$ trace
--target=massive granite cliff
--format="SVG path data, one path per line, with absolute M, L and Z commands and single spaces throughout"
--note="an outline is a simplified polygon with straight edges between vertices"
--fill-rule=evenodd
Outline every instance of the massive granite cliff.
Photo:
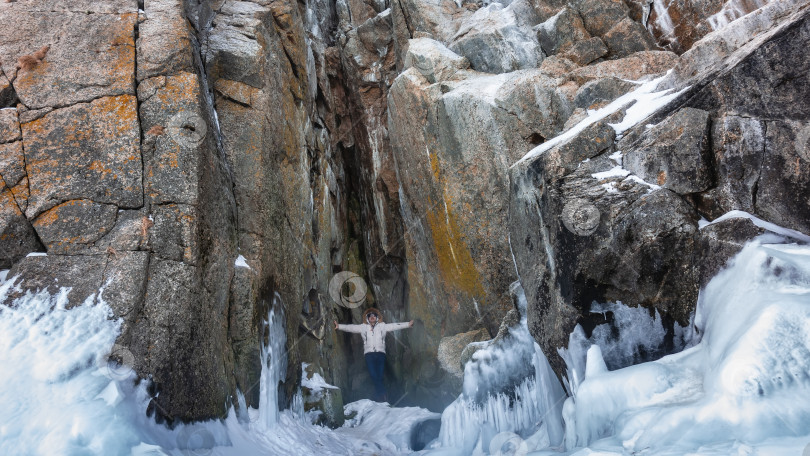
M 788 228 L 807 232 L 807 115 L 806 2 L 779 0 L 769 3 L 726 1 L 515 0 L 500 3 L 441 0 L 339 1 L 122 0 L 61 2 L 18 0 L 0 5 L 0 266 L 21 282 L 16 295 L 35 289 L 69 287 L 72 306 L 99 292 L 124 325 L 113 355 L 152 382 L 152 413 L 170 422 L 223 416 L 241 391 L 250 407 L 258 404 L 259 353 L 268 308 L 283 312 L 287 331 L 287 373 L 281 388 L 288 401 L 299 387 L 302 361 L 341 389 L 345 400 L 362 398 L 369 385 L 358 339 L 333 331 L 331 320 L 358 322 L 364 306 L 379 306 L 388 321 L 417 320 L 414 328 L 388 341 L 390 387 L 395 400 L 439 410 L 460 392 L 461 351 L 468 342 L 494 337 L 515 301 L 513 282 L 519 279 L 527 293 L 530 328 L 560 376 L 565 368 L 557 355 L 577 321 L 589 327 L 603 322 L 589 313 L 591 301 L 617 300 L 658 309 L 671 327 L 688 322 L 699 288 L 744 241 L 763 230 L 740 218 L 700 228 L 697 224 L 738 208 Z M 590 113 L 674 67 L 660 87 L 680 95 L 619 138 L 610 123 L 620 123 L 626 106 L 531 159 L 520 158 L 587 119 Z M 369 292 L 359 307 L 334 300 L 336 273 L 358 273 Z M 591 177 L 616 165 L 619 150 L 623 167 L 639 179 Z M 756 9 L 733 23 L 735 33 L 709 33 Z

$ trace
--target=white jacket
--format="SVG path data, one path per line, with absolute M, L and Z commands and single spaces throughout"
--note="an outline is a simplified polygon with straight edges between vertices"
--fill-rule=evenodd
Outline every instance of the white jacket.
M 378 352 L 385 353 L 385 337 L 388 331 L 392 331 L 404 329 L 410 327 L 409 322 L 395 323 L 378 322 L 373 328 L 370 324 L 339 324 L 338 329 L 343 331 L 361 334 L 364 344 L 364 353 Z

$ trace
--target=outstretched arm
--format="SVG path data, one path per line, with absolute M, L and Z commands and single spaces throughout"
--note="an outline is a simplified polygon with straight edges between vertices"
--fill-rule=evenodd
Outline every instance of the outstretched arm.
M 412 327 L 414 323 L 414 321 L 412 320 L 408 322 L 396 323 L 386 323 L 386 330 L 389 331 L 399 330 Z
M 348 332 L 357 333 L 361 333 L 363 329 L 363 325 L 347 324 L 338 324 L 337 320 L 334 322 L 335 329 Z

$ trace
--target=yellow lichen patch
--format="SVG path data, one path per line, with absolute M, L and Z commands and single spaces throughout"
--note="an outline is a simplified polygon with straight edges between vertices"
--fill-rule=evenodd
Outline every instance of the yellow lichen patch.
M 111 80 L 119 80 L 119 84 L 126 83 L 129 85 L 134 83 L 135 75 L 135 24 L 137 21 L 137 13 L 125 13 L 120 16 L 120 20 L 115 23 L 117 26 L 112 31 L 112 36 L 108 50 L 106 53 L 111 59 L 111 64 L 106 67 Z
M 430 166 L 434 180 L 439 186 L 442 193 L 442 201 L 437 204 L 430 202 L 426 215 L 432 234 L 434 247 L 438 261 L 441 275 L 445 283 L 465 293 L 470 297 L 483 297 L 485 293 L 479 274 L 466 243 L 464 235 L 453 212 L 452 200 L 446 195 L 444 179 L 441 172 L 441 168 L 436 154 L 428 154 L 430 158 Z M 457 311 L 459 307 L 458 302 L 450 303 L 452 310 Z
M 112 173 L 112 169 L 108 167 L 106 167 L 104 163 L 98 160 L 93 160 L 88 168 L 89 169 L 98 173 L 105 174 L 107 174 Z
M 431 230 L 434 248 L 436 253 L 442 278 L 445 283 L 465 293 L 470 297 L 482 297 L 485 293 L 477 270 L 468 247 L 465 242 L 463 233 L 458 225 L 451 206 L 451 201 L 445 197 L 444 204 L 436 205 L 426 213 L 427 220 Z
M 54 224 L 59 221 L 59 213 L 61 208 L 66 205 L 71 204 L 71 202 L 67 202 L 57 206 L 47 211 L 42 214 L 35 220 L 34 225 L 37 227 L 45 227 L 50 226 Z

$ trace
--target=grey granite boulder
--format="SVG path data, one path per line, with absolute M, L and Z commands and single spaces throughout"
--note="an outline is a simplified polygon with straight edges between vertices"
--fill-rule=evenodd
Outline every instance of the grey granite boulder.
M 610 30 L 601 36 L 610 51 L 610 56 L 615 57 L 624 57 L 632 54 L 636 52 L 659 49 L 653 38 L 641 24 L 627 17 L 615 25 Z
M 570 8 L 566 7 L 554 16 L 536 27 L 538 39 L 541 47 L 546 55 L 550 56 L 569 49 L 578 42 L 587 40 L 592 37 L 587 31 L 578 13 Z
M 579 65 L 587 65 L 607 55 L 609 51 L 604 42 L 598 37 L 591 37 L 590 39 L 576 42 L 560 55 Z
M 680 194 L 697 193 L 708 189 L 713 183 L 712 179 L 711 158 L 709 148 L 709 113 L 700 109 L 684 108 L 669 116 L 655 126 L 641 125 L 630 131 L 619 143 L 618 147 L 624 154 L 624 167 L 644 180 L 672 190 Z
M 535 34 L 528 25 L 522 25 L 518 15 L 520 3 L 516 2 L 505 8 L 499 3 L 494 3 L 477 11 L 462 24 L 449 46 L 455 52 L 468 58 L 473 69 L 489 73 L 504 73 L 522 69 L 534 68 L 540 65 L 544 56 Z
M 613 77 L 593 80 L 586 83 L 578 89 L 574 101 L 575 108 L 592 109 L 596 109 L 609 103 L 637 87 L 637 84 L 628 81 Z
M 459 71 L 469 68 L 470 64 L 468 59 L 455 53 L 439 42 L 428 38 L 419 38 L 409 40 L 408 47 L 404 63 L 405 69 L 412 67 L 416 68 L 429 82 L 433 83 L 452 78 Z

